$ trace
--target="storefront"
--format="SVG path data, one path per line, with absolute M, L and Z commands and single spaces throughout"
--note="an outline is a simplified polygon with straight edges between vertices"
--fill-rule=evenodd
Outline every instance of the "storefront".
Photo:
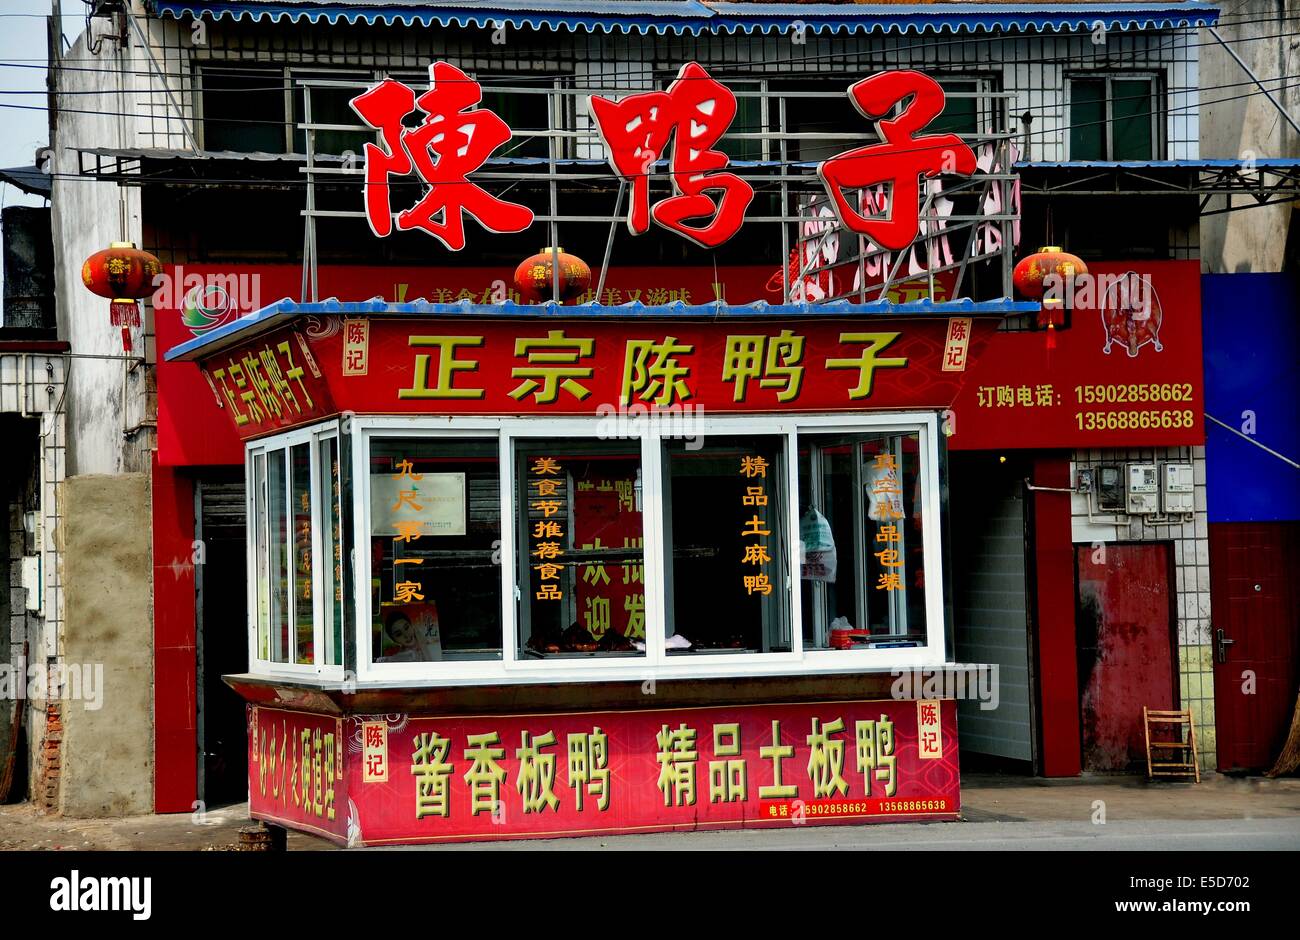
M 249 672 L 227 680 L 248 702 L 251 815 L 353 845 L 738 826 L 957 817 L 959 800 L 955 702 L 895 693 L 898 670 L 933 670 L 952 660 L 945 554 L 945 444 L 942 418 L 1003 315 L 1034 307 L 1010 302 L 788 306 L 542 307 L 327 302 L 277 304 L 175 348 L 167 358 L 197 361 L 218 405 L 246 442 Z

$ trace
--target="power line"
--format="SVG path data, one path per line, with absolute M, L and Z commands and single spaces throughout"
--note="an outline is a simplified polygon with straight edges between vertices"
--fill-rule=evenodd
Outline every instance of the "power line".
M 1191 108 L 1265 94 L 1262 89 L 1248 94 L 1171 108 L 1155 103 L 1148 115 L 1137 114 L 1126 117 L 1112 117 L 1090 122 L 1067 123 L 1048 130 L 1016 132 L 1017 137 L 1031 137 L 1068 131 L 1074 128 L 1121 122 L 1149 116 L 1184 111 Z M 142 120 L 182 121 L 187 119 L 168 113 L 160 114 L 99 109 L 84 109 L 55 107 L 58 112 L 136 118 Z M 202 123 L 223 123 L 243 125 L 257 125 L 298 128 L 298 122 L 290 119 L 281 120 L 240 117 L 225 118 L 205 116 Z M 1245 80 L 1189 88 L 1172 93 L 1186 95 L 1196 93 L 1199 97 L 1203 92 L 1257 85 L 1254 80 Z M 1058 105 L 1010 107 L 1016 113 L 1007 115 L 1010 120 L 1023 113 L 1057 114 L 1067 110 L 1063 101 Z M 1115 102 L 1153 100 L 1156 96 L 1154 92 L 1112 96 L 1108 100 Z M 28 105 L 0 102 L 0 108 L 45 111 L 50 109 L 44 105 Z M 1259 80 L 1268 84 L 1280 83 L 1300 76 L 1296 73 Z M 354 129 L 345 130 L 340 133 L 371 134 L 365 127 L 359 125 Z M 1267 90 L 1273 92 L 1284 91 L 1297 86 L 1290 84 L 1280 84 Z M 102 92 L 105 96 L 120 96 L 116 89 Z M 801 127 L 824 127 L 824 123 L 800 124 Z M 739 130 L 733 126 L 728 129 L 736 133 L 749 133 L 753 131 Z M 781 91 L 770 93 L 769 97 L 781 97 Z M 521 128 L 521 130 L 550 130 L 545 128 Z M 1001 103 L 1001 99 L 995 99 L 995 103 Z
M 177 185 L 192 184 L 198 185 L 247 184 L 260 181 L 248 178 L 226 178 L 174 177 L 160 178 L 140 177 L 131 181 L 132 186 L 147 184 Z M 1199 103 L 1181 108 L 1165 108 L 1162 113 L 1188 110 L 1210 105 L 1246 99 L 1264 94 L 1259 90 Z M 1017 137 L 1055 135 L 1074 128 L 1094 126 L 1113 123 L 1115 119 L 1104 120 L 1063 125 L 1057 129 L 1025 132 Z M 949 144 L 893 149 L 892 154 L 921 153 L 950 149 Z M 816 161 L 764 161 L 764 168 L 781 169 L 806 165 Z M 49 173 L 50 178 L 102 182 L 97 176 L 69 173 Z M 617 174 L 612 172 L 606 173 L 591 173 L 589 179 L 626 179 L 644 174 Z M 308 181 L 304 179 L 274 180 L 277 185 L 296 188 L 308 186 Z M 480 185 L 475 180 L 460 181 L 440 181 L 436 185 Z M 363 187 L 371 184 L 359 179 L 355 185 Z M 655 175 L 652 169 L 643 175 L 651 178 Z M 419 181 L 412 180 L 408 185 L 420 185 Z M 1300 87 L 1298 83 L 1284 87 L 1289 88 Z M 547 180 L 539 176 L 537 184 Z M 377 183 L 373 185 L 394 185 L 389 183 Z

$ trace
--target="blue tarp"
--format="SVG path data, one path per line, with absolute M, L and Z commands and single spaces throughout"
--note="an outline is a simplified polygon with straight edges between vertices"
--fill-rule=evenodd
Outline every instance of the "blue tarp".
M 801 27 L 810 33 L 962 33 L 1014 31 L 1092 31 L 1100 24 L 1108 30 L 1152 30 L 1209 26 L 1218 21 L 1219 8 L 1196 0 L 1168 3 L 963 3 L 909 4 L 700 2 L 696 0 L 469 0 L 373 0 L 273 2 L 202 2 L 198 0 L 150 0 L 150 8 L 158 15 L 279 22 L 309 22 L 424 25 L 490 28 L 503 24 L 516 28 L 649 34 L 784 33 Z

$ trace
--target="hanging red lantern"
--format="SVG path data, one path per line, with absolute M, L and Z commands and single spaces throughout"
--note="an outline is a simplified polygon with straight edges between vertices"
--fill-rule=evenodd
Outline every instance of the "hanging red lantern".
M 524 302 L 535 303 L 551 300 L 553 296 L 553 271 L 558 261 L 559 299 L 561 303 L 570 301 L 585 293 L 591 285 L 591 269 L 583 260 L 574 255 L 566 253 L 562 247 L 552 249 L 548 247 L 523 261 L 514 272 L 514 284 Z
M 1045 292 L 1044 279 L 1053 275 L 1060 277 L 1063 287 L 1073 283 L 1074 278 L 1089 273 L 1086 264 L 1078 257 L 1054 246 L 1040 248 L 1038 252 L 1023 258 L 1015 267 L 1013 274 L 1014 287 L 1024 296 L 1033 299 L 1041 298 Z
M 131 351 L 130 328 L 140 326 L 141 320 L 138 299 L 151 295 L 156 288 L 153 279 L 162 272 L 161 262 L 153 255 L 137 248 L 131 242 L 114 242 L 107 248 L 93 254 L 83 262 L 82 277 L 84 285 L 95 294 L 110 299 L 110 321 L 113 326 L 121 328 L 124 350 Z

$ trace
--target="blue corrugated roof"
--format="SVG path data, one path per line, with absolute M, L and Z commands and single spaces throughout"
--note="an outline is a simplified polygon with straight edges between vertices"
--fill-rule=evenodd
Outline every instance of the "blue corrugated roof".
M 784 33 L 799 26 L 811 33 L 941 33 L 1014 31 L 1093 31 L 1100 22 L 1107 30 L 1164 29 L 1206 26 L 1218 22 L 1219 8 L 1197 0 L 1157 3 L 959 3 L 909 4 L 700 2 L 695 0 L 453 0 L 431 3 L 426 0 L 305 0 L 204 2 L 200 0 L 150 0 L 150 7 L 158 14 L 234 20 L 423 25 L 491 28 L 503 23 L 513 28 L 654 34 L 751 33 Z
M 1097 169 L 1142 169 L 1165 168 L 1208 169 L 1242 168 L 1247 166 L 1247 161 L 1240 159 L 1187 159 L 1183 160 L 1106 161 L 1020 161 L 1015 164 L 1015 168 L 1054 169 L 1084 168 Z M 1285 169 L 1300 166 L 1300 158 L 1254 158 L 1248 163 L 1252 167 Z
M 649 306 L 637 302 L 610 307 L 601 304 L 559 305 L 550 302 L 534 305 L 473 303 L 469 301 L 436 304 L 422 299 L 403 303 L 393 303 L 379 299 L 360 301 L 342 301 L 335 299 L 309 303 L 283 299 L 170 349 L 163 358 L 167 361 L 186 361 L 209 355 L 298 318 L 331 315 L 360 316 L 409 316 L 492 319 L 527 318 L 590 318 L 613 319 L 673 318 L 792 317 L 925 316 L 937 317 L 982 315 L 995 316 L 1039 311 L 1039 303 L 1003 299 L 979 302 L 968 299 L 936 303 L 926 300 L 902 303 L 876 301 L 863 304 L 840 301 L 824 304 L 769 304 L 763 301 L 749 304 L 716 303 L 689 305 L 681 302 Z

